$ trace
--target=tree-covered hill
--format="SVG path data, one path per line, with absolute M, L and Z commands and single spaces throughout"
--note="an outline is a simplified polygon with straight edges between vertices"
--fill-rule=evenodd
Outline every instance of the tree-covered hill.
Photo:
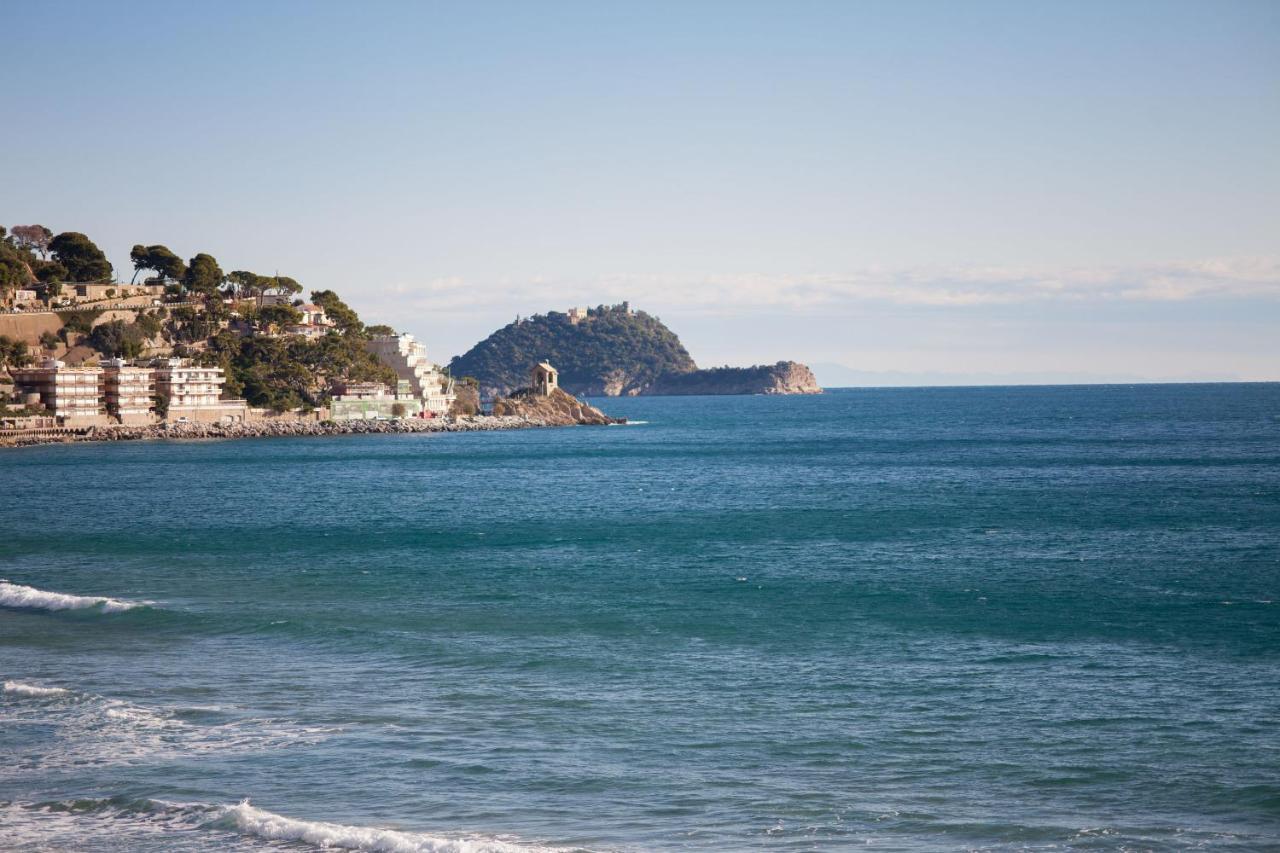
M 508 324 L 451 362 L 450 369 L 454 377 L 472 376 L 478 379 L 484 396 L 505 395 L 529 384 L 529 370 L 539 361 L 548 361 L 559 370 L 560 385 L 575 395 L 610 396 L 641 393 L 661 375 L 691 372 L 697 367 L 677 336 L 655 317 L 622 305 L 589 309 L 586 316 L 574 322 L 568 314 L 557 312 L 534 316 Z
M 304 287 L 291 277 L 236 270 L 225 274 L 215 257 L 199 252 L 186 261 L 163 244 L 135 244 L 130 254 L 134 267 L 133 281 L 146 270 L 154 274 L 145 281 L 165 286 L 165 305 L 155 305 L 148 299 L 112 311 L 116 318 L 98 322 L 105 309 L 91 304 L 65 305 L 63 284 L 98 282 L 116 285 L 108 258 L 90 238 L 80 232 L 55 233 L 41 224 L 0 227 L 0 308 L 13 301 L 18 288 L 35 288 L 41 301 L 22 312 L 55 313 L 62 327 L 41 334 L 38 341 L 0 338 L 0 370 L 25 365 L 47 355 L 66 356 L 71 350 L 86 348 L 102 358 L 117 357 L 132 359 L 173 355 L 225 370 L 224 395 L 245 397 L 251 405 L 281 410 L 325 404 L 334 381 L 396 383 L 398 375 L 365 348 L 369 336 L 393 331 L 388 327 L 365 327 L 355 311 L 331 290 L 311 291 L 311 298 L 334 324 L 321 335 L 309 337 L 286 332 L 289 326 L 300 323 L 303 316 L 288 301 L 301 293 Z

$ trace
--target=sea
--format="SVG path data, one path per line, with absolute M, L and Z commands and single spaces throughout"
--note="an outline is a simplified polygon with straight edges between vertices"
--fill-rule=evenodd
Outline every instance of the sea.
M 1280 383 L 838 390 L 814 397 L 631 398 L 595 401 L 630 424 L 488 433 L 62 445 L 0 450 L 0 849 L 30 851 L 672 851 L 695 850 L 1259 850 L 1280 848 Z

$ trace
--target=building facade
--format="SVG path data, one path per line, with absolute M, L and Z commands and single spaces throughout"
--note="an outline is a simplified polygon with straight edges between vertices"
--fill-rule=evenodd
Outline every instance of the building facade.
M 322 337 L 335 328 L 336 324 L 332 319 L 328 318 L 322 306 L 307 303 L 295 306 L 301 315 L 301 322 L 297 324 L 291 324 L 285 327 L 284 334 L 301 335 L 310 339 Z
M 408 334 L 374 336 L 365 347 L 381 361 L 392 368 L 400 379 L 409 383 L 410 393 L 422 402 L 422 411 L 432 415 L 447 413 L 456 397 L 453 388 L 453 381 L 428 359 L 425 346 Z
M 558 370 L 547 362 L 540 362 L 532 368 L 531 381 L 531 386 L 536 393 L 549 397 L 558 387 Z
M 143 425 L 153 423 L 155 419 L 153 411 L 155 390 L 154 373 L 150 368 L 130 366 L 122 359 L 117 358 L 107 361 L 103 368 L 103 394 L 107 413 L 119 423 L 127 425 Z
M 107 299 L 119 299 L 141 295 L 146 295 L 151 292 L 148 285 L 110 282 L 101 283 L 78 283 L 65 285 L 63 291 L 64 295 L 70 295 L 77 302 L 97 301 Z M 159 290 L 163 294 L 163 286 Z
M 222 400 L 221 395 L 226 376 L 220 368 L 194 366 L 180 359 L 163 359 L 153 363 L 156 395 L 167 400 L 166 420 L 171 422 L 183 420 L 209 422 L 243 421 L 247 419 L 247 403 L 243 400 Z
M 380 383 L 348 383 L 336 385 L 330 404 L 330 419 L 335 421 L 385 419 L 408 417 L 421 417 L 424 412 L 423 401 L 413 394 L 409 381 L 400 380 L 394 393 L 386 386 Z
M 55 359 L 47 359 L 39 367 L 11 368 L 10 373 L 15 383 L 15 391 L 26 404 L 41 406 L 63 426 L 74 427 L 107 425 L 108 421 L 102 402 L 102 370 L 97 367 L 70 367 Z

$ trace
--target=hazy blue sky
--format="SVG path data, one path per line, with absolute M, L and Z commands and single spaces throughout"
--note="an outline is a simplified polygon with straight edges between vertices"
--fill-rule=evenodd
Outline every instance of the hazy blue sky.
M 1280 2 L 1260 2 L 508 3 L 1 3 L 0 75 L 6 87 L 0 222 L 88 232 L 127 278 L 132 243 L 165 243 L 185 257 L 207 250 L 225 267 L 293 275 L 309 288 L 335 288 L 367 317 L 418 333 L 442 361 L 517 315 L 625 299 L 664 318 L 703 365 L 794 359 L 867 371 L 985 379 L 1001 377 L 1280 378 Z

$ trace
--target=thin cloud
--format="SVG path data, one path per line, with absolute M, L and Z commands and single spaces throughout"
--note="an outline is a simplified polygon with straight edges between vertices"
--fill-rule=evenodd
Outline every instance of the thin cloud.
M 438 278 L 419 283 L 401 282 L 387 288 L 376 302 L 440 314 L 463 313 L 513 306 L 540 306 L 538 310 L 625 300 L 693 313 L 729 313 L 758 310 L 819 311 L 866 303 L 927 307 L 970 307 L 1061 302 L 1174 302 L 1213 298 L 1280 300 L 1280 258 L 1223 259 L 1132 267 L 1086 267 L 1055 270 L 989 266 L 905 269 L 869 268 L 858 272 L 805 275 L 736 274 L 688 275 L 614 273 L 587 280 L 540 275 L 484 281 L 452 277 Z

